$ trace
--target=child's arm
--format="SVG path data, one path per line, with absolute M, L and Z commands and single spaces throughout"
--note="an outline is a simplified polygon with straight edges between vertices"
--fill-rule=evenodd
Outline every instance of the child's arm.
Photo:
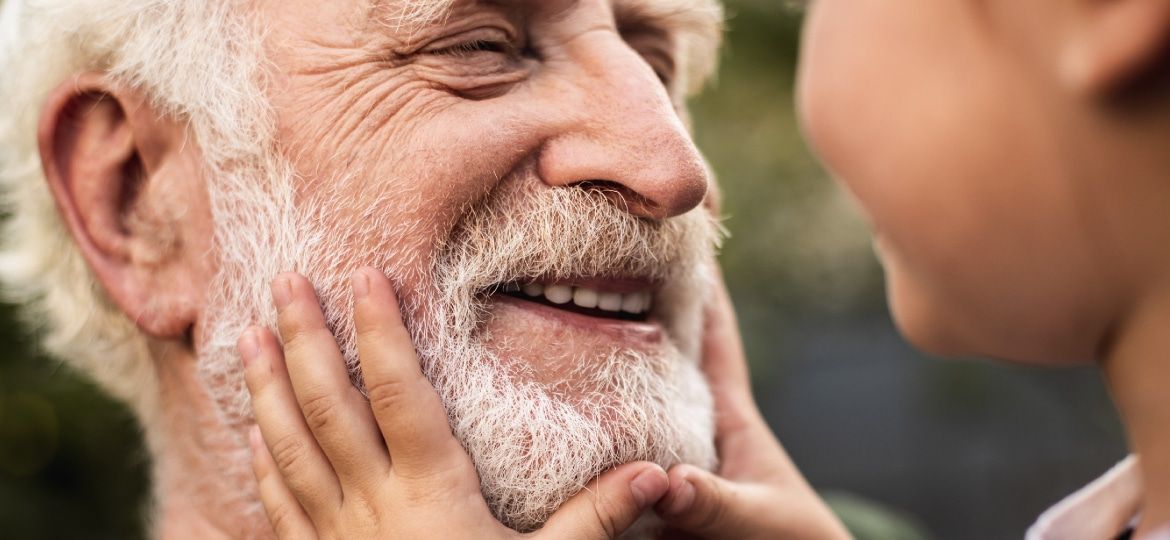
M 626 464 L 605 474 L 564 505 L 536 535 L 521 535 L 495 521 L 480 493 L 476 471 L 464 450 L 452 435 L 440 399 L 421 373 L 412 343 L 400 319 L 396 299 L 388 280 L 377 270 L 363 269 L 354 274 L 355 318 L 362 367 L 370 397 L 369 403 L 351 386 L 333 335 L 327 330 L 312 286 L 301 276 L 282 275 L 272 284 L 284 347 L 270 332 L 255 328 L 244 334 L 239 344 L 258 427 L 252 434 L 253 462 L 262 502 L 278 538 L 511 538 L 610 539 L 625 530 L 668 489 L 667 475 L 659 466 L 646 462 Z
M 674 466 L 669 472 L 670 488 L 655 509 L 672 528 L 710 540 L 791 539 L 841 539 L 850 537 L 845 528 L 803 478 L 765 422 L 752 397 L 747 366 L 732 304 L 725 288 L 720 285 L 707 312 L 703 351 L 703 370 L 715 398 L 717 444 L 721 465 L 717 475 L 689 465 Z

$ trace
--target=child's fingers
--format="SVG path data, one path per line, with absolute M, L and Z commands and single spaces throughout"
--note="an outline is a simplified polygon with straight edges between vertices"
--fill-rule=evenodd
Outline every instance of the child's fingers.
M 704 331 L 702 346 L 702 369 L 711 386 L 717 400 L 717 408 L 728 411 L 733 411 L 741 415 L 754 408 L 751 393 L 750 378 L 734 309 L 723 279 L 719 276 L 705 310 Z
M 731 384 L 737 384 L 750 390 L 750 379 L 746 364 L 740 360 L 745 357 L 733 303 L 721 272 L 716 270 L 716 282 L 712 289 L 705 311 L 704 329 L 705 333 L 703 344 L 705 365 L 716 371 L 709 374 L 717 380 Z
M 793 478 L 791 484 L 783 486 L 735 483 L 704 470 L 688 465 L 677 465 L 669 471 L 670 488 L 654 508 L 670 528 L 711 540 L 745 540 L 781 538 L 794 539 L 846 539 L 851 537 L 841 524 L 810 487 L 801 478 Z
M 435 390 L 423 375 L 409 334 L 403 324 L 394 292 L 389 281 L 379 270 L 364 268 L 354 273 L 355 322 L 360 359 L 371 406 L 389 450 L 392 467 L 400 476 L 420 478 L 465 468 L 453 465 L 469 462 L 465 451 L 452 435 L 445 410 Z
M 690 533 L 712 538 L 738 538 L 745 533 L 743 520 L 738 510 L 742 502 L 736 486 L 710 473 L 689 465 L 678 465 L 669 470 L 670 488 L 654 508 L 670 527 Z
M 535 537 L 552 539 L 569 538 L 585 540 L 606 540 L 615 538 L 633 525 L 643 512 L 653 506 L 669 488 L 669 482 L 666 474 L 661 467 L 652 463 L 642 462 L 623 465 L 604 474 L 567 502 L 552 517 Z
M 308 540 L 317 538 L 313 524 L 283 480 L 271 455 L 265 446 L 258 427 L 254 427 L 250 433 L 250 444 L 253 455 L 252 465 L 257 481 L 260 498 L 274 532 L 279 540 Z
M 294 392 L 306 422 L 322 450 L 333 466 L 344 489 L 365 487 L 386 475 L 389 468 L 389 461 L 368 403 L 353 386 L 333 335 L 326 326 L 317 296 L 308 280 L 296 274 L 281 274 L 273 283 L 273 297 L 277 304 L 279 329 L 284 342 L 284 354 Z
M 759 411 L 752 396 L 748 366 L 737 324 L 734 309 L 724 282 L 720 277 L 706 308 L 701 367 L 713 394 L 716 416 L 716 444 L 723 464 L 720 474 L 731 479 L 750 479 L 757 476 L 764 467 L 773 468 L 771 456 L 783 452 Z
M 340 486 L 331 466 L 315 441 L 305 422 L 293 393 L 281 352 L 273 335 L 266 330 L 254 327 L 245 332 L 239 343 L 239 349 L 245 365 L 245 379 L 252 398 L 253 413 L 275 465 L 290 489 L 310 514 L 335 511 L 341 500 Z

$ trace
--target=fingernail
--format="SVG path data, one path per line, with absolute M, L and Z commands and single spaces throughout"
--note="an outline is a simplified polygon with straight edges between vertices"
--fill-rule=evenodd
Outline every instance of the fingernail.
M 674 495 L 667 511 L 670 515 L 678 515 L 687 512 L 693 504 L 696 496 L 696 490 L 688 477 L 683 482 Z
M 651 467 L 638 474 L 631 482 L 630 486 L 633 497 L 640 508 L 646 508 L 658 501 L 665 493 L 669 486 L 669 481 L 665 472 L 661 468 Z
M 290 279 L 286 276 L 279 276 L 273 281 L 272 288 L 272 293 L 275 305 L 278 310 L 282 310 L 290 304 L 292 295 Z
M 355 300 L 360 300 L 365 298 L 369 294 L 370 284 L 369 276 L 367 274 L 364 269 L 355 272 L 351 279 L 353 292 Z
M 243 334 L 238 345 L 238 349 L 243 362 L 246 367 L 257 357 L 259 346 L 256 328 L 249 328 Z

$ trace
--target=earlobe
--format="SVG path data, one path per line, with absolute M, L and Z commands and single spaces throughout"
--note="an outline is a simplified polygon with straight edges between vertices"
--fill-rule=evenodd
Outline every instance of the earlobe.
M 151 220 L 155 230 L 145 231 L 142 216 L 158 213 L 145 193 L 153 180 L 151 164 L 156 170 L 169 150 L 159 140 L 168 137 L 167 126 L 144 119 L 156 118 L 147 101 L 133 91 L 111 84 L 103 74 L 87 73 L 74 78 L 51 93 L 42 112 L 38 129 L 38 141 L 45 177 L 61 217 L 83 257 L 111 300 L 146 333 L 159 338 L 182 338 L 195 317 L 193 297 L 188 291 L 156 286 L 173 271 L 165 267 L 171 259 L 168 246 L 155 239 L 176 234 L 156 229 L 170 225 Z
M 1061 77 L 1065 84 L 1079 94 L 1098 96 L 1107 95 L 1159 70 L 1166 69 L 1163 59 L 1170 41 L 1170 0 L 1079 0 L 1082 14 L 1066 40 L 1061 52 Z

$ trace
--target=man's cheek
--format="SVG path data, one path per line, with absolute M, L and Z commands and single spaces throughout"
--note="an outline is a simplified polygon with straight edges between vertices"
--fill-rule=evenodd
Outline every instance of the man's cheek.
M 350 152 L 353 157 L 361 156 L 365 161 L 401 161 L 406 155 L 402 142 L 417 138 L 417 126 L 427 124 L 430 111 L 440 109 L 440 100 L 453 101 L 457 98 L 427 88 L 405 67 L 389 68 L 384 62 L 372 61 L 357 62 L 341 57 L 347 51 L 327 49 L 312 64 L 290 74 L 271 90 L 272 102 L 276 110 L 279 141 L 294 154 L 316 163 L 346 163 L 338 151 Z

